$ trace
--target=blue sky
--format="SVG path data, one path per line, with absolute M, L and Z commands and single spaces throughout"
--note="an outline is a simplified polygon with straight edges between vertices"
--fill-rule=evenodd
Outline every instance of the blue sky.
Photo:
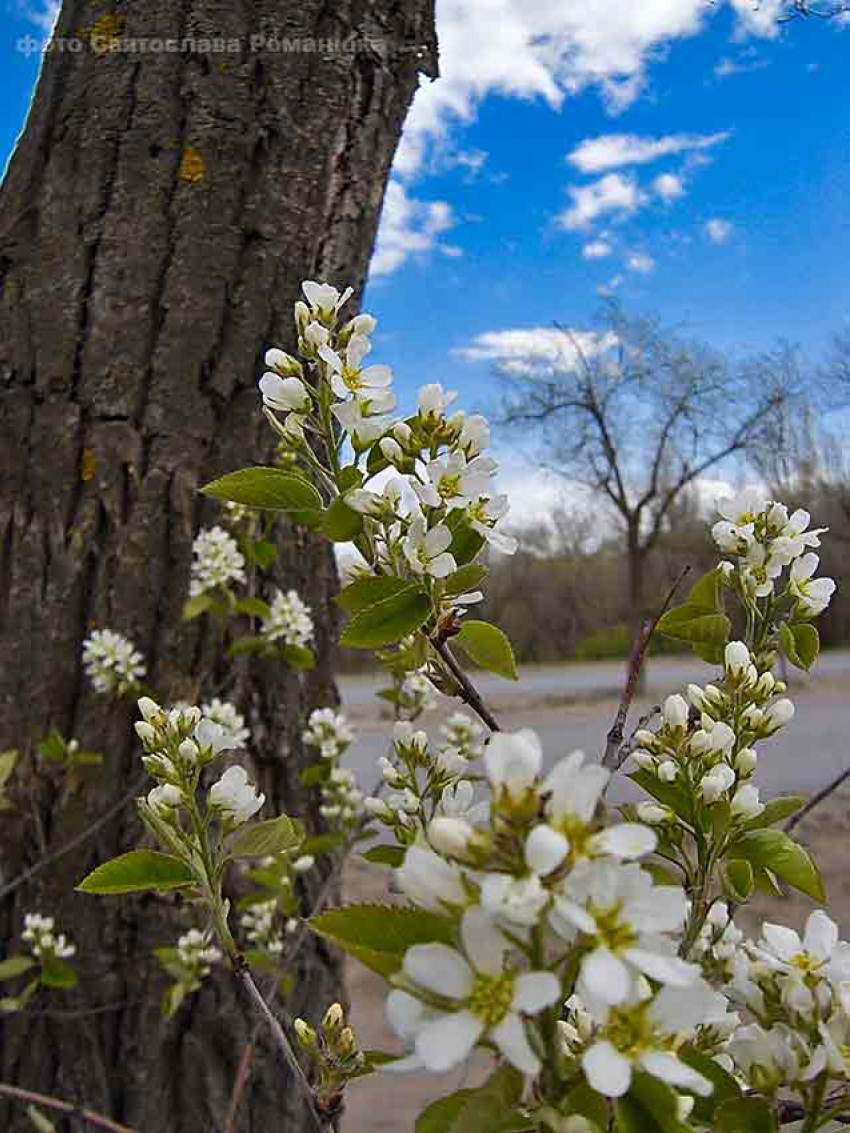
M 652 311 L 719 345 L 745 352 L 788 338 L 817 354 L 850 314 L 850 24 L 810 20 L 779 27 L 776 18 L 784 0 L 717 0 L 449 0 L 437 0 L 443 78 L 417 95 L 390 186 L 365 304 L 380 319 L 374 359 L 394 367 L 400 397 L 409 404 L 417 384 L 435 380 L 461 390 L 464 405 L 485 410 L 498 394 L 497 363 L 543 364 L 562 348 L 551 329 L 554 321 L 576 328 L 589 322 L 607 290 L 631 310 Z M 6 79 L 0 121 L 0 146 L 7 155 L 23 122 L 39 60 L 17 49 L 21 35 L 41 34 L 50 21 L 48 0 L 0 0 L 8 9 L 3 31 Z

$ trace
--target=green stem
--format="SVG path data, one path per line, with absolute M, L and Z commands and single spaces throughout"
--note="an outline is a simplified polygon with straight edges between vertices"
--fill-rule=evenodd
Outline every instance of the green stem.
M 807 1114 L 800 1133 L 814 1133 L 822 1124 L 820 1119 L 827 1087 L 827 1076 L 823 1073 L 816 1081 L 812 1092 L 807 1100 Z

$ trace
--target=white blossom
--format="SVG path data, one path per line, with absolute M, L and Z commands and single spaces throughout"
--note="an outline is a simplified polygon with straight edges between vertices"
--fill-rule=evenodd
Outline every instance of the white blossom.
M 209 702 L 200 706 L 204 717 L 213 723 L 220 725 L 230 738 L 232 743 L 232 747 L 244 747 L 250 740 L 250 731 L 245 724 L 245 718 L 231 702 L 215 697 Z
M 834 580 L 827 577 L 816 579 L 812 577 L 819 566 L 819 556 L 810 552 L 795 561 L 791 568 L 789 591 L 796 599 L 799 612 L 806 617 L 815 617 L 822 613 L 828 606 L 836 587 Z
M 193 543 L 193 556 L 189 592 L 191 597 L 196 597 L 220 587 L 226 587 L 233 583 L 242 583 L 246 582 L 245 560 L 234 537 L 222 527 L 214 526 L 213 528 L 200 530 Z
M 331 387 L 337 397 L 344 399 L 351 395 L 359 395 L 370 399 L 381 406 L 380 413 L 392 408 L 395 403 L 394 397 L 389 398 L 383 393 L 392 382 L 391 369 L 383 365 L 361 366 L 362 361 L 372 348 L 367 336 L 355 334 L 350 338 L 342 356 L 327 345 L 320 346 L 318 352 L 320 358 L 327 364 Z
M 39 960 L 50 960 L 51 958 L 68 959 L 76 954 L 76 946 L 69 941 L 64 934 L 55 933 L 55 919 L 38 913 L 25 914 L 22 940 L 29 943 L 32 955 Z
M 456 391 L 444 391 L 442 386 L 438 382 L 421 386 L 418 392 L 418 407 L 420 415 L 425 418 L 433 418 L 442 416 L 447 408 L 458 396 Z
M 441 523 L 427 531 L 424 517 L 416 516 L 412 521 L 404 543 L 404 553 L 413 571 L 418 574 L 429 574 L 436 578 L 442 578 L 454 572 L 458 568 L 455 559 L 447 550 L 453 539 L 452 533 L 446 525 Z
M 303 415 L 309 413 L 312 408 L 312 400 L 309 392 L 301 379 L 295 376 L 283 377 L 276 373 L 266 372 L 260 380 L 259 387 L 262 394 L 263 403 L 271 409 L 282 412 L 292 412 Z
M 323 758 L 335 760 L 339 758 L 354 740 L 355 734 L 344 714 L 335 712 L 332 708 L 314 709 L 308 720 L 308 725 L 301 737 L 308 746 L 316 748 Z
M 84 668 L 96 692 L 103 694 L 121 695 L 133 688 L 144 677 L 146 670 L 142 655 L 128 639 L 109 629 L 93 631 L 84 642 L 82 654 Z
M 218 782 L 211 787 L 209 793 L 209 805 L 221 812 L 224 817 L 234 825 L 240 825 L 244 823 L 260 810 L 265 800 L 265 796 L 257 792 L 255 787 L 250 783 L 245 769 L 240 766 L 234 766 L 226 770 Z
M 286 645 L 304 646 L 312 640 L 314 631 L 310 607 L 304 603 L 295 590 L 290 590 L 285 593 L 278 589 L 271 603 L 269 616 L 262 621 L 262 634 L 268 641 L 273 642 L 282 639 Z

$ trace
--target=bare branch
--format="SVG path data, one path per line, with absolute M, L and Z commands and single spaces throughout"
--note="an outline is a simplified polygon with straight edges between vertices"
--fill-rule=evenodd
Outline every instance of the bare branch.
M 96 1112 L 52 1096 L 24 1089 L 5 1083 L 0 1083 L 0 1096 L 5 1096 L 15 1100 L 66 1114 L 70 1117 L 76 1117 L 90 1125 L 114 1133 L 135 1133 L 132 1129 Z
M 786 833 L 790 833 L 802 820 L 831 795 L 846 781 L 850 778 L 850 767 L 839 775 L 829 784 L 810 799 L 803 808 L 788 819 L 783 828 Z
M 653 634 L 661 618 L 669 607 L 680 585 L 691 568 L 686 566 L 680 573 L 667 595 L 663 604 L 655 616 L 645 621 L 635 642 L 631 653 L 625 685 L 614 723 L 608 733 L 605 752 L 602 761 L 602 766 L 612 771 L 619 769 L 625 759 L 624 750 L 628 755 L 628 745 L 623 745 L 625 724 L 638 684 L 647 649 Z
M 501 730 L 497 720 L 487 707 L 474 685 L 457 661 L 445 640 L 436 635 L 429 638 L 430 643 L 458 685 L 457 697 L 469 706 L 480 718 L 493 733 Z

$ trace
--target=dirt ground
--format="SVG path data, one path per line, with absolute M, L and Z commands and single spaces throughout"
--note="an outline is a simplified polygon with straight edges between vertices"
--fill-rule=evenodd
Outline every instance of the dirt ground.
M 418 1073 L 402 1075 L 376 1074 L 350 1086 L 342 1133 L 412 1133 L 416 1116 L 427 1103 L 466 1084 L 473 1084 L 482 1074 L 483 1062 L 440 1077 Z M 850 871 L 846 862 L 850 845 L 850 787 L 843 788 L 818 808 L 797 828 L 796 837 L 813 853 L 822 870 L 827 886 L 830 912 L 841 928 L 843 939 L 850 938 Z M 355 961 L 348 961 L 347 974 L 353 1022 L 361 1047 L 397 1051 L 401 1048 L 383 1017 L 386 984 Z M 740 926 L 753 935 L 763 919 L 775 919 L 799 928 L 815 906 L 811 900 L 796 894 L 780 899 L 757 898 L 737 919 Z M 350 862 L 344 880 L 345 900 L 392 901 L 388 886 L 388 870 L 356 859 Z M 813 754 L 811 747 L 800 744 L 800 764 L 810 764 Z M 806 705 L 806 715 L 816 711 L 818 697 L 811 697 Z M 845 717 L 847 699 L 843 701 L 841 715 Z M 837 733 L 832 743 L 840 742 Z

